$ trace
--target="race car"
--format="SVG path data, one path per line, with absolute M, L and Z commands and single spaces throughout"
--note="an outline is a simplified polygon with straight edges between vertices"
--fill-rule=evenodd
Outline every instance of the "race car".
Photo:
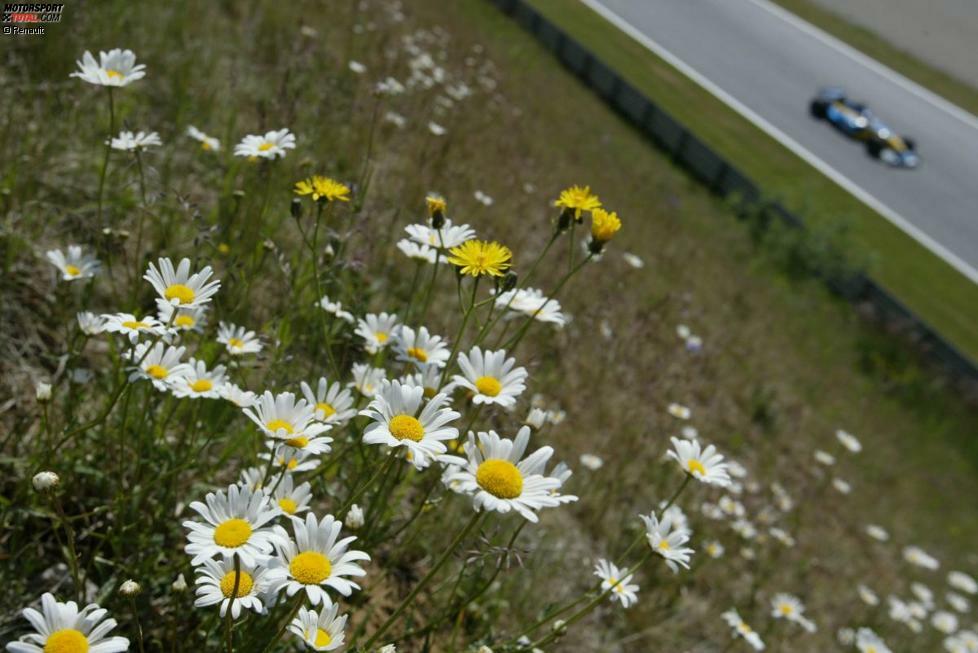
M 813 117 L 820 120 L 826 120 L 838 130 L 853 139 L 865 142 L 867 153 L 893 167 L 913 168 L 920 164 L 920 160 L 914 141 L 891 130 L 864 104 L 849 99 L 843 89 L 834 87 L 820 90 L 810 104 L 810 112 Z

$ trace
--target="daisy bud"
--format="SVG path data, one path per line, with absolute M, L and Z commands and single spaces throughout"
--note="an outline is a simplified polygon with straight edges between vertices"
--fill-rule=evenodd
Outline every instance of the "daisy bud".
M 353 504 L 350 508 L 345 520 L 345 525 L 352 530 L 356 530 L 362 527 L 364 523 L 364 514 L 361 508 L 357 504 Z
M 41 492 L 47 491 L 57 486 L 60 482 L 60 478 L 56 473 L 49 471 L 43 471 L 33 476 L 32 483 L 35 490 Z
M 445 212 L 447 208 L 447 204 L 444 199 L 436 195 L 430 195 L 426 197 L 426 204 L 433 229 L 440 229 L 445 223 Z
M 176 592 L 182 592 L 186 591 L 188 586 L 184 576 L 184 574 L 180 573 L 171 585 L 171 589 Z
M 523 423 L 536 430 L 542 429 L 547 420 L 547 413 L 544 409 L 533 407 L 530 411 Z
M 384 646 L 380 649 L 379 653 L 396 653 L 397 651 L 395 644 L 389 644 Z
M 552 624 L 552 631 L 558 633 L 563 634 L 566 630 L 566 621 L 559 619 Z
M 292 198 L 290 206 L 290 212 L 293 218 L 297 220 L 301 219 L 302 211 L 302 207 L 301 200 L 297 197 Z
M 138 583 L 131 579 L 128 579 L 121 584 L 119 591 L 123 596 L 131 597 L 140 593 L 142 588 Z
M 37 382 L 35 389 L 37 402 L 46 402 L 50 400 L 52 395 L 52 388 L 51 384 L 44 382 Z
M 509 291 L 516 287 L 518 276 L 514 271 L 508 271 L 502 278 L 500 284 L 500 291 L 505 292 Z

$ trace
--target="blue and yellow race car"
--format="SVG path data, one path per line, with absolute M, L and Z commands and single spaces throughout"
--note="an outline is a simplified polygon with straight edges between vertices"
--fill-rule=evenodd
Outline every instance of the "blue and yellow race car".
M 913 140 L 892 131 L 865 105 L 847 98 L 844 90 L 840 88 L 827 88 L 820 91 L 810 104 L 811 115 L 817 119 L 826 120 L 838 130 L 853 139 L 865 142 L 867 151 L 872 156 L 893 167 L 913 168 L 921 163 Z

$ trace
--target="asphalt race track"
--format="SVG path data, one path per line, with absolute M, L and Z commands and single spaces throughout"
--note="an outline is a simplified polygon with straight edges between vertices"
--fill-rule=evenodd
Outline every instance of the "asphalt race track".
M 978 283 L 978 119 L 835 41 L 764 0 L 582 0 L 591 7 L 678 67 L 882 214 Z M 820 86 L 843 86 L 853 98 L 866 102 L 889 127 L 914 139 L 923 163 L 915 170 L 892 169 L 868 156 L 863 145 L 849 139 L 809 115 L 808 103 Z

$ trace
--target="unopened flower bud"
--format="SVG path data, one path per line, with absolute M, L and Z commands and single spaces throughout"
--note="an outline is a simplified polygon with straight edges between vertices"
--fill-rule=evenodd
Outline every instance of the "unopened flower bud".
M 568 230 L 571 225 L 574 218 L 574 213 L 572 209 L 564 208 L 559 215 L 556 226 L 556 232 L 561 233 Z
M 35 388 L 36 398 L 38 402 L 46 402 L 50 400 L 52 395 L 52 388 L 51 384 L 44 382 L 37 382 Z
M 345 520 L 345 525 L 352 530 L 356 530 L 362 527 L 364 523 L 364 514 L 361 508 L 357 504 L 353 504 L 350 508 Z
M 524 420 L 524 424 L 534 429 L 538 430 L 543 427 L 547 420 L 547 412 L 542 409 L 534 407 L 530 411 L 526 418 Z
M 566 621 L 559 619 L 552 624 L 552 632 L 563 634 L 566 630 Z
M 397 653 L 396 645 L 392 644 L 389 644 L 382 647 L 379 651 L 379 653 Z
M 291 200 L 290 208 L 290 212 L 293 218 L 297 220 L 301 218 L 302 212 L 302 204 L 300 199 L 296 197 Z
M 171 585 L 171 589 L 176 592 L 182 592 L 186 591 L 188 586 L 185 578 L 184 574 L 180 573 Z
M 33 487 L 38 491 L 41 492 L 49 490 L 57 486 L 60 482 L 60 478 L 56 473 L 49 471 L 42 471 L 35 475 L 32 480 Z
M 122 595 L 131 597 L 141 593 L 141 587 L 138 583 L 131 579 L 128 579 L 121 584 L 119 591 Z
M 508 271 L 502 278 L 500 285 L 500 291 L 505 292 L 509 291 L 516 287 L 518 276 L 516 272 Z

